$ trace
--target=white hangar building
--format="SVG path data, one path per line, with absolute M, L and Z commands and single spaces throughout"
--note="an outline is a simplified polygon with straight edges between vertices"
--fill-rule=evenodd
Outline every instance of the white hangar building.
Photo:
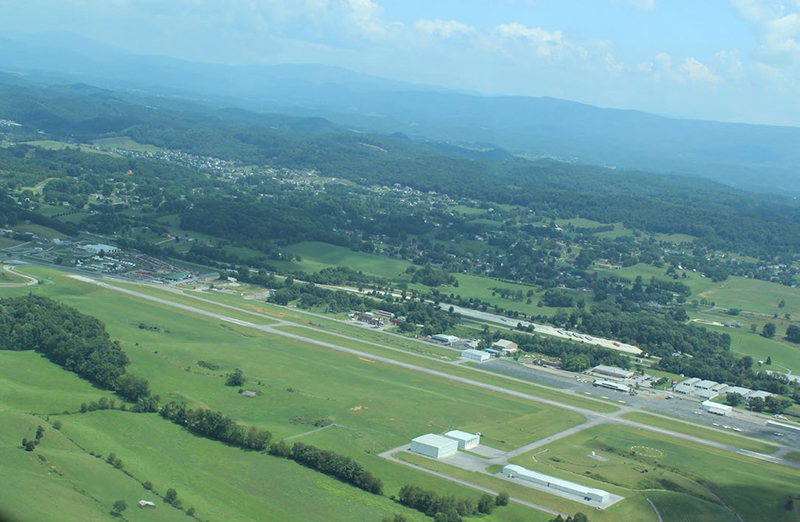
M 443 458 L 454 454 L 458 451 L 459 444 L 458 440 L 453 439 L 435 434 L 426 434 L 412 439 L 410 449 L 413 452 L 436 459 Z
M 480 435 L 476 434 L 472 434 L 458 430 L 453 430 L 446 433 L 444 437 L 457 441 L 459 449 L 470 449 L 480 445 Z
M 490 359 L 490 355 L 486 352 L 472 349 L 466 349 L 461 352 L 461 357 L 482 362 Z

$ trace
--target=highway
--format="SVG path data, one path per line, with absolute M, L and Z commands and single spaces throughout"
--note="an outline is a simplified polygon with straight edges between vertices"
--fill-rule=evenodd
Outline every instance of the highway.
M 524 327 L 533 326 L 536 333 L 547 335 L 598 346 L 635 355 L 641 354 L 642 350 L 635 346 L 611 340 L 595 337 L 589 335 L 558 328 L 548 325 L 532 323 L 524 320 L 514 319 L 495 314 L 452 305 L 445 303 L 439 303 L 440 308 L 448 310 L 452 307 L 454 312 L 462 316 L 485 322 L 490 322 L 510 327 L 516 327 L 520 322 Z

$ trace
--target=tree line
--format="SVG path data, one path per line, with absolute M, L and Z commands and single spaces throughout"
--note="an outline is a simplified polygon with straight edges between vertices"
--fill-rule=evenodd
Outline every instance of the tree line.
M 160 415 L 176 424 L 184 427 L 191 432 L 205 437 L 245 449 L 260 451 L 268 449 L 272 436 L 271 432 L 251 426 L 248 430 L 221 412 L 200 408 L 192 410 L 184 403 L 179 403 L 172 401 L 160 408 Z

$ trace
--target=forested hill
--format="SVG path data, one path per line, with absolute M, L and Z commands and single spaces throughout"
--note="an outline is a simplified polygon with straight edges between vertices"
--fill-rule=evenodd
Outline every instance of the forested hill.
M 312 124 L 306 131 L 335 124 L 367 132 L 402 132 L 421 138 L 465 144 L 488 143 L 520 154 L 664 173 L 678 173 L 713 179 L 731 185 L 764 192 L 800 194 L 800 181 L 795 174 L 800 158 L 800 129 L 796 128 L 673 119 L 637 111 L 606 109 L 559 99 L 510 96 L 488 97 L 450 91 L 379 78 L 335 68 L 310 65 L 287 65 L 264 67 L 232 67 L 133 54 L 63 34 L 0 38 L 0 70 L 22 71 L 49 82 L 81 81 L 142 92 L 176 95 L 175 99 L 207 101 L 217 107 L 234 104 L 252 110 L 328 118 L 329 122 L 297 120 L 301 124 Z
M 0 84 L 0 118 L 17 120 L 23 127 L 0 128 L 6 139 L 16 142 L 45 137 L 83 141 L 112 136 L 129 136 L 136 141 L 205 156 L 233 160 L 245 165 L 266 165 L 305 169 L 367 185 L 399 185 L 484 201 L 525 206 L 558 217 L 583 217 L 606 223 L 621 222 L 633 228 L 655 232 L 690 234 L 703 239 L 706 244 L 754 254 L 765 252 L 773 255 L 800 251 L 800 204 L 791 198 L 747 193 L 706 180 L 570 164 L 548 160 L 532 161 L 513 157 L 498 149 L 467 149 L 438 143 L 416 141 L 402 135 L 363 134 L 344 130 L 323 120 L 298 119 L 277 115 L 261 115 L 239 110 L 218 111 L 168 99 L 157 101 L 159 106 L 124 100 L 128 95 L 84 85 L 48 88 L 16 83 Z M 32 168 L 38 164 L 19 150 L 2 152 L 5 167 L 18 171 Z M 80 158 L 39 155 L 42 169 L 59 169 L 62 160 L 74 165 Z M 112 172 L 129 168 L 104 166 Z

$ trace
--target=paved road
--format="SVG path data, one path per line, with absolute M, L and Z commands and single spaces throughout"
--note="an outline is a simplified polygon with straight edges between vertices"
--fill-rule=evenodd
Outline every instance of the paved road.
M 515 327 L 520 322 L 524 327 L 533 326 L 536 332 L 542 334 L 599 346 L 636 355 L 642 354 L 642 350 L 635 346 L 606 339 L 591 336 L 554 327 L 549 325 L 537 324 L 522 320 L 509 318 L 488 312 L 484 312 L 467 308 L 457 306 L 446 303 L 440 303 L 439 307 L 447 311 L 452 307 L 455 312 L 462 316 L 482 321 L 486 321 L 510 327 Z
M 481 364 L 482 368 L 545 385 L 569 390 L 585 397 L 587 393 L 599 397 L 604 397 L 622 402 L 638 411 L 650 410 L 646 413 L 661 414 L 681 418 L 694 423 L 705 424 L 712 428 L 715 423 L 741 429 L 740 434 L 765 439 L 800 450 L 800 432 L 765 426 L 766 419 L 751 413 L 737 411 L 731 416 L 722 417 L 702 411 L 698 416 L 695 412 L 700 411 L 700 402 L 686 397 L 677 397 L 673 400 L 651 397 L 641 394 L 637 396 L 630 396 L 622 393 L 595 387 L 590 382 L 586 383 L 579 382 L 573 374 L 567 375 L 545 369 L 533 368 L 498 359 L 492 359 Z M 774 434 L 782 433 L 781 437 Z
M 20 273 L 15 270 L 13 265 L 8 264 L 4 264 L 3 269 L 8 272 L 15 276 L 20 277 L 28 281 L 24 283 L 0 283 L 0 287 L 8 288 L 29 286 L 37 284 L 38 280 L 30 276 Z
M 406 369 L 465 384 L 486 390 L 579 413 L 590 421 L 623 425 L 666 435 L 675 438 L 736 453 L 744 454 L 768 461 L 799 469 L 800 464 L 769 456 L 743 451 L 736 447 L 672 431 L 643 424 L 620 417 L 622 413 L 635 410 L 625 407 L 614 413 L 606 414 L 593 411 L 495 385 L 474 380 L 425 367 L 357 350 L 283 331 L 274 327 L 280 325 L 298 326 L 278 319 L 278 325 L 259 325 L 220 314 L 108 284 L 82 276 L 72 275 L 73 278 L 142 299 L 154 302 L 218 320 L 254 329 L 365 358 Z M 427 359 L 427 356 L 413 354 Z M 357 338 L 353 341 L 363 342 Z

